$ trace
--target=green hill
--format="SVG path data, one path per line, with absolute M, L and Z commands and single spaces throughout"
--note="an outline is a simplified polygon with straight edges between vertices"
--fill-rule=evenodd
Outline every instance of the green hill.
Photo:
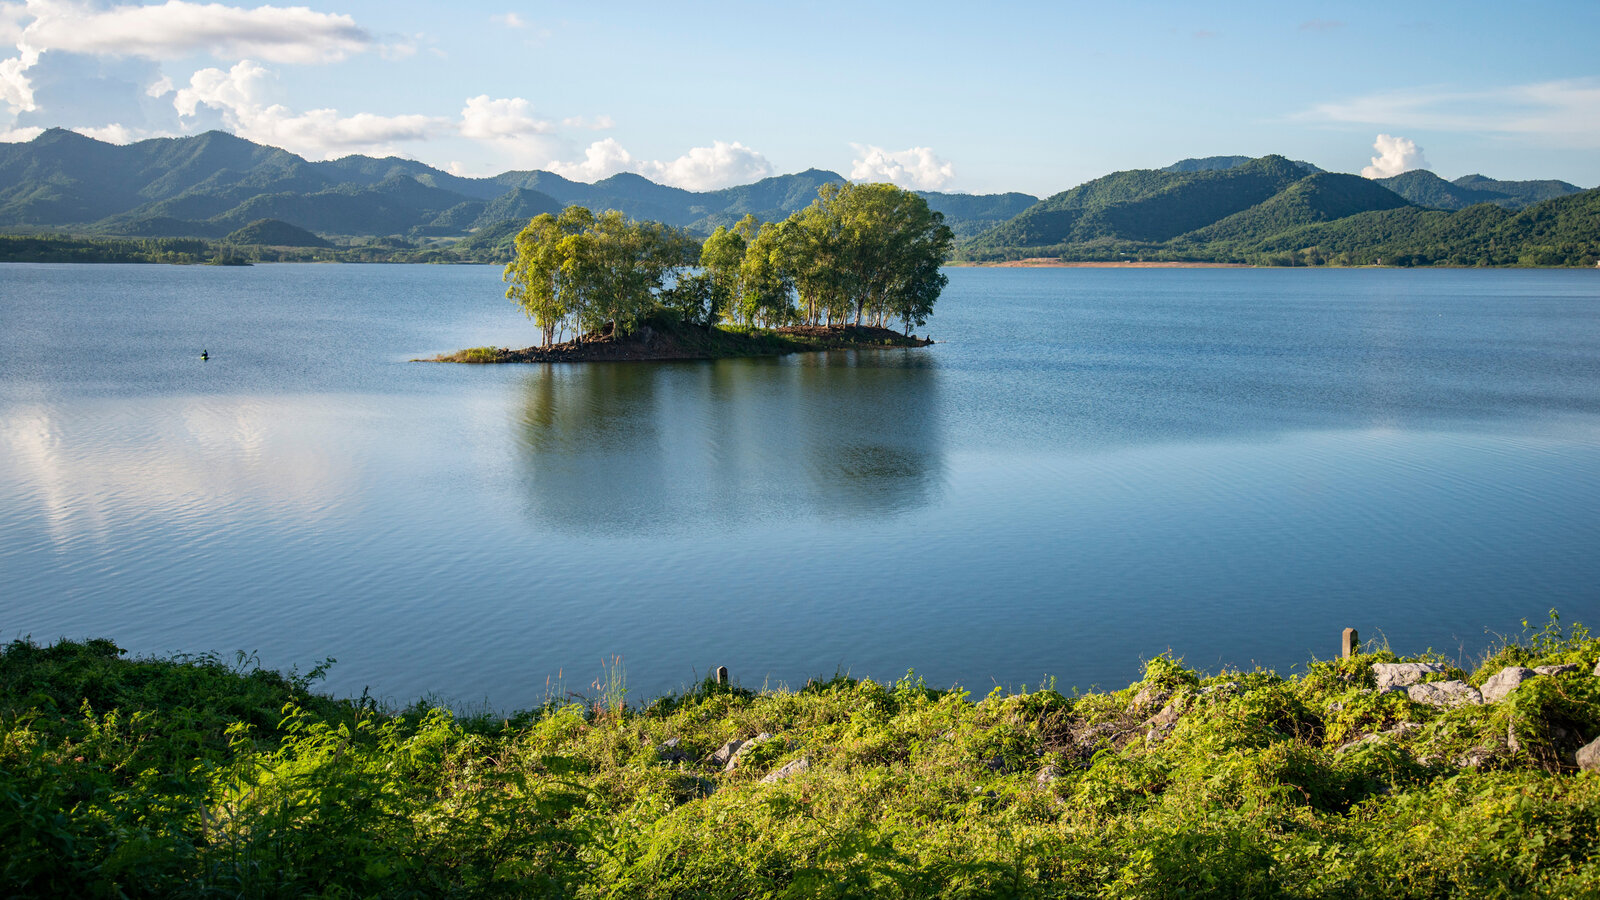
M 1214 156 L 1199 158 L 1187 158 L 1164 168 L 1160 171 L 1179 173 L 1185 173 L 1231 169 L 1250 162 L 1253 157 L 1243 156 Z M 1295 160 L 1294 164 L 1302 169 L 1305 174 L 1314 174 L 1325 171 L 1308 162 Z
M 814 200 L 820 184 L 845 181 L 839 174 L 814 169 L 714 191 L 692 192 L 624 172 L 590 185 L 547 172 L 510 172 L 491 178 L 462 178 L 413 160 L 356 156 L 317 163 L 222 132 L 113 145 L 60 129 L 51 129 L 28 143 L 0 143 L 0 227 L 104 236 L 217 238 L 266 217 L 322 234 L 358 238 L 398 235 L 414 238 L 454 238 L 491 226 L 503 217 L 524 218 L 577 203 L 596 210 L 617 209 L 634 218 L 661 221 L 705 234 L 748 213 L 765 220 L 781 219 Z M 928 194 L 927 198 L 958 234 L 975 234 L 1015 215 L 1037 198 L 1019 194 L 981 196 Z
M 1503 206 L 1516 200 L 1506 194 L 1490 190 L 1482 190 L 1449 182 L 1428 170 L 1416 169 L 1394 176 L 1373 180 L 1378 184 L 1382 185 L 1415 205 L 1431 209 L 1458 210 L 1480 203 L 1495 203 Z
M 1564 181 L 1555 180 L 1507 181 L 1491 179 L 1481 175 L 1473 174 L 1456 179 L 1452 182 L 1461 187 L 1483 191 L 1489 191 L 1524 201 L 1524 205 L 1573 194 L 1583 191 L 1580 187 Z
M 227 235 L 223 240 L 227 243 L 249 245 L 289 247 L 305 247 L 326 248 L 332 246 L 329 242 L 306 230 L 285 222 L 273 219 L 262 219 L 251 223 Z
M 1299 226 L 1340 219 L 1363 212 L 1398 208 L 1409 205 L 1405 199 L 1378 183 L 1356 175 L 1321 173 L 1301 179 L 1262 203 L 1182 236 L 1181 240 L 1193 243 L 1207 243 L 1219 241 L 1258 241 Z
M 1099 240 L 1158 243 L 1210 224 L 1261 203 L 1304 176 L 1303 170 L 1282 156 L 1267 156 L 1233 168 L 1187 172 L 1168 172 L 1160 170 L 1134 170 L 1110 174 L 1039 202 L 1008 222 L 978 237 L 968 247 L 975 252 L 1037 248 Z

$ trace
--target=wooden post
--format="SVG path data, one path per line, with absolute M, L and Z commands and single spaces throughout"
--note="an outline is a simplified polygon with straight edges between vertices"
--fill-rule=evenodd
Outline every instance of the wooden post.
M 728 670 L 726 666 L 719 666 L 716 671 L 716 683 L 720 685 L 726 685 L 728 682 Z
M 1349 659 L 1356 655 L 1359 651 L 1360 644 L 1357 630 L 1353 628 L 1345 628 L 1342 633 L 1342 658 Z

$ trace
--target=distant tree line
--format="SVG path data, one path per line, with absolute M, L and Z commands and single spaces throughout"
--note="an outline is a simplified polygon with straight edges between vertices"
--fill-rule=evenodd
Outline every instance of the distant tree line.
M 897 322 L 906 330 L 925 322 L 948 279 L 940 270 L 949 257 L 954 238 L 941 217 L 917 194 L 886 184 L 823 185 L 815 202 L 780 222 L 760 222 L 748 215 L 732 227 L 718 227 L 702 244 L 682 230 L 652 222 L 631 222 L 616 210 L 597 214 L 578 206 L 533 218 L 515 237 L 515 257 L 504 272 L 508 296 L 539 326 L 545 347 L 570 330 L 577 336 L 610 329 L 626 334 L 655 310 L 671 311 L 684 321 L 706 327 L 728 321 L 744 326 L 828 325 L 845 324 L 884 326 Z

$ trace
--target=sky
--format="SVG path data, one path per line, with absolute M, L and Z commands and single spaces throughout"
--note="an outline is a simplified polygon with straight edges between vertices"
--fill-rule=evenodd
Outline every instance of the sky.
M 1475 172 L 1502 179 L 1558 178 L 1589 188 L 1600 182 L 1600 2 L 1228 3 L 1075 3 L 818 2 L 802 8 L 745 2 L 551 3 L 306 0 L 305 5 L 177 0 L 0 0 L 0 141 L 28 140 L 52 126 L 119 143 L 221 129 L 318 160 L 357 154 L 411 158 L 461 175 L 484 176 L 514 169 L 547 169 L 584 182 L 626 171 L 689 189 L 707 190 L 812 168 L 924 190 L 1053 194 L 1112 171 L 1163 166 L 1189 156 L 1282 154 L 1329 170 L 1379 177 L 1424 167 L 1448 179 Z

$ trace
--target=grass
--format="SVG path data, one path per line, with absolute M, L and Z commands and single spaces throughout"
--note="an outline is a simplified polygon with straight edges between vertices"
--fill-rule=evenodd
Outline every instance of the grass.
M 1568 897 L 1592 895 L 1600 879 L 1600 776 L 1571 770 L 1571 742 L 1600 736 L 1600 641 L 1555 619 L 1444 675 L 1480 684 L 1506 664 L 1580 663 L 1579 672 L 1532 680 L 1496 705 L 1440 709 L 1373 692 L 1370 663 L 1400 659 L 1386 647 L 1346 660 L 1314 661 L 1293 678 L 1262 670 L 1204 675 L 1164 656 L 1149 661 L 1142 680 L 1119 691 L 1067 696 L 1051 688 L 981 696 L 931 687 L 913 674 L 890 684 L 839 676 L 794 690 L 752 691 L 707 681 L 687 692 L 629 706 L 620 658 L 606 664 L 593 701 L 556 700 L 508 717 L 459 715 L 425 704 L 388 712 L 363 699 L 334 700 L 310 690 L 321 671 L 282 674 L 214 656 L 130 660 L 109 641 L 8 644 L 0 654 L 0 896 L 1108 897 Z M 707 759 L 728 741 L 765 735 L 728 770 Z M 780 781 L 762 779 L 803 758 L 810 768 Z

